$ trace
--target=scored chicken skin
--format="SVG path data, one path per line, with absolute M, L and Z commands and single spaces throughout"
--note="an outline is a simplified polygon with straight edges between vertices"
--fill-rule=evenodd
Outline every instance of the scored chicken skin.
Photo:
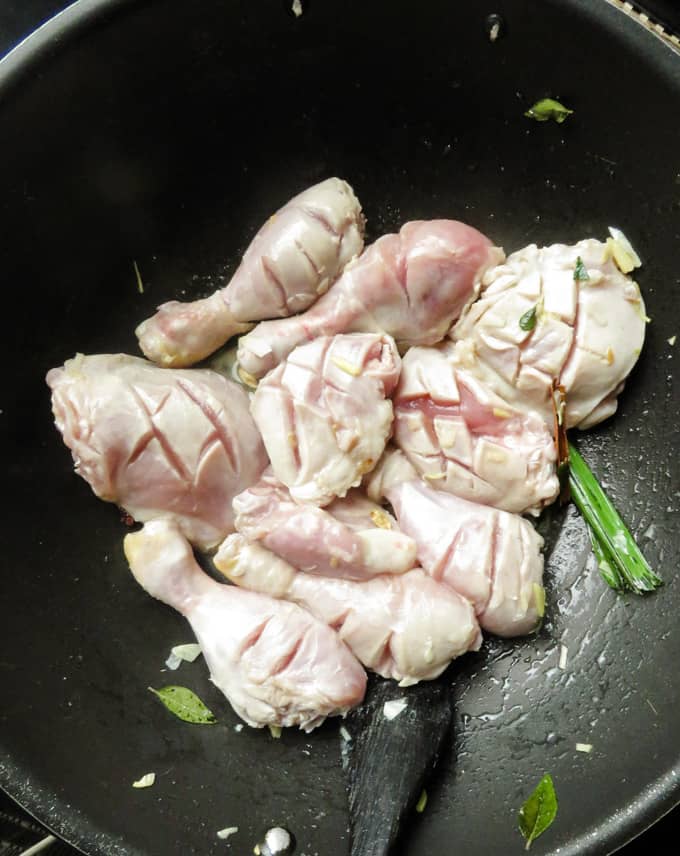
M 557 244 L 539 249 L 533 244 L 509 256 L 504 264 L 485 272 L 480 298 L 465 312 L 450 333 L 456 343 L 457 361 L 512 405 L 538 411 L 549 425 L 553 425 L 554 409 L 552 397 L 553 381 L 563 386 L 566 394 L 565 426 L 589 428 L 616 412 L 617 397 L 642 348 L 646 327 L 645 308 L 637 284 L 620 270 L 612 257 L 611 245 L 590 238 L 571 246 Z M 577 259 L 583 264 L 577 273 Z
M 209 370 L 164 370 L 142 359 L 121 354 L 77 356 L 47 373 L 56 425 L 73 455 L 76 471 L 100 498 L 120 505 L 139 522 L 166 516 L 177 521 L 186 537 L 200 548 L 215 547 L 233 528 L 232 498 L 256 480 L 267 464 L 266 453 L 249 412 L 249 397 L 240 386 Z
M 164 366 L 181 367 L 191 365 L 208 356 L 234 335 L 248 329 L 246 322 L 288 316 L 306 309 L 325 292 L 349 261 L 363 250 L 364 220 L 359 202 L 349 184 L 337 178 L 330 178 L 306 190 L 292 199 L 265 223 L 246 250 L 241 263 L 227 286 L 206 299 L 186 303 L 173 301 L 161 305 L 156 314 L 139 325 L 136 332 L 142 350 L 148 358 Z
M 288 488 L 295 501 L 326 505 L 360 482 L 362 475 L 372 468 L 382 453 L 391 429 L 393 412 L 390 398 L 398 379 L 401 361 L 394 342 L 389 336 L 374 334 L 354 334 L 319 338 L 295 349 L 286 360 L 261 381 L 252 397 L 251 414 L 260 431 L 275 474 Z
M 141 531 L 128 534 L 124 541 L 125 554 L 135 578 L 148 593 L 182 613 L 190 623 L 200 645 L 214 684 L 223 692 L 238 715 L 251 726 L 260 727 L 267 725 L 296 726 L 308 732 L 322 723 L 326 717 L 345 713 L 363 699 L 366 683 L 366 673 L 335 631 L 295 604 L 219 583 L 207 576 L 198 565 L 188 543 L 174 522 L 160 519 L 146 524 Z
M 387 490 L 387 496 L 394 509 L 401 529 L 417 542 L 419 563 L 437 581 L 449 586 L 473 604 L 481 628 L 496 635 L 509 637 L 526 634 L 536 629 L 544 609 L 542 538 L 525 518 L 465 500 L 447 493 L 433 490 L 420 481 L 398 483 Z
M 413 540 L 399 532 L 394 519 L 383 508 L 369 500 L 357 489 L 351 490 L 345 498 L 335 500 L 323 509 L 313 505 L 295 503 L 287 489 L 268 468 L 259 481 L 234 498 L 235 529 L 250 540 L 258 542 L 302 571 L 327 576 L 361 580 L 383 573 L 404 573 L 416 564 L 416 546 Z
M 436 678 L 452 660 L 470 650 L 477 650 L 481 643 L 481 635 L 471 604 L 452 590 L 440 585 L 418 568 L 401 575 L 385 574 L 364 582 L 324 578 L 300 572 L 259 544 L 249 542 L 240 535 L 231 535 L 222 544 L 214 559 L 215 566 L 237 585 L 300 604 L 334 629 L 362 663 L 384 677 L 393 679 L 407 685 Z
M 454 345 L 449 343 L 433 347 L 413 347 L 403 357 L 400 381 L 394 397 L 394 441 L 422 477 L 438 490 L 445 490 L 469 500 L 486 504 L 512 512 L 538 514 L 542 507 L 557 498 L 560 488 L 556 472 L 556 451 L 552 434 L 539 414 L 510 406 L 478 380 L 473 373 L 456 366 Z
M 463 309 L 476 296 L 480 280 L 486 269 L 501 262 L 505 255 L 477 230 L 456 220 L 412 221 L 404 225 L 398 234 L 385 235 L 365 250 L 359 258 L 347 266 L 341 277 L 311 309 L 297 317 L 273 321 L 264 321 L 240 339 L 237 358 L 241 367 L 254 378 L 259 378 L 277 365 L 299 344 L 319 336 L 353 332 L 385 333 L 395 338 L 400 349 L 419 344 L 432 344 L 442 339 Z

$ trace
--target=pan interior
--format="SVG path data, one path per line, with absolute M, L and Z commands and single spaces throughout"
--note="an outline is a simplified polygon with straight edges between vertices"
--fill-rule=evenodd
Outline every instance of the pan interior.
M 52 423 L 44 372 L 77 352 L 137 351 L 132 329 L 163 300 L 203 297 L 226 281 L 258 226 L 292 194 L 330 174 L 350 180 L 365 207 L 370 239 L 415 218 L 452 217 L 472 223 L 509 252 L 522 246 L 605 236 L 609 224 L 625 229 L 645 262 L 639 277 L 650 318 L 646 347 L 613 419 L 578 440 L 667 585 L 648 600 L 618 597 L 600 582 L 582 523 L 571 510 L 553 513 L 541 523 L 549 545 L 547 618 L 538 636 L 515 642 L 489 641 L 446 673 L 456 692 L 457 737 L 422 817 L 415 818 L 403 851 L 418 856 L 446 845 L 470 856 L 498 856 L 520 846 L 516 810 L 544 773 L 551 772 L 560 798 L 558 821 L 535 846 L 537 853 L 584 854 L 611 851 L 671 807 L 679 795 L 680 735 L 675 726 L 680 687 L 673 665 L 680 655 L 680 639 L 674 632 L 680 596 L 674 576 L 678 550 L 678 394 L 674 387 L 676 353 L 667 341 L 680 332 L 678 252 L 680 248 L 680 62 L 670 49 L 607 3 L 544 2 L 540 15 L 526 2 L 467 4 L 303 0 L 299 19 L 284 2 L 165 2 L 101 3 L 90 25 L 35 42 L 35 58 L 17 71 L 2 93 L 3 156 L 0 177 L 6 352 L 5 390 L 0 421 L 5 474 L 3 624 L 0 784 L 60 833 L 90 854 L 223 853 L 216 830 L 238 825 L 238 849 L 249 850 L 269 826 L 280 823 L 295 831 L 301 853 L 347 853 L 347 817 L 337 721 L 309 735 L 242 730 L 198 662 L 169 677 L 161 671 L 171 645 L 192 640 L 184 620 L 140 591 L 127 570 L 121 545 L 125 527 L 115 509 L 97 501 L 78 477 Z M 179 681 L 195 690 L 220 717 L 214 728 L 190 727 L 172 719 L 146 688 Z M 533 123 L 522 115 L 534 100 L 556 96 L 575 111 L 564 125 Z M 155 787 L 138 792 L 130 784 L 148 771 L 157 772 Z M 503 16 L 501 38 L 489 40 L 488 14 Z M 574 751 L 577 741 L 594 745 L 590 756 Z M 567 669 L 559 669 L 561 644 L 568 648 Z

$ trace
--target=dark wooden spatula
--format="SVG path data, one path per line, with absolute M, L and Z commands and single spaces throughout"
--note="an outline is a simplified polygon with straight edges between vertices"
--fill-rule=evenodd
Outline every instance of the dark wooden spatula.
M 348 778 L 351 842 L 351 856 L 388 856 L 413 812 L 424 787 L 436 765 L 442 748 L 452 733 L 452 704 L 450 687 L 444 678 L 404 688 L 391 681 L 376 679 L 370 685 L 364 703 L 349 714 L 345 726 L 351 738 L 346 747 L 345 766 Z M 390 720 L 389 715 L 398 710 L 398 704 L 385 706 L 389 702 L 406 702 L 405 706 Z

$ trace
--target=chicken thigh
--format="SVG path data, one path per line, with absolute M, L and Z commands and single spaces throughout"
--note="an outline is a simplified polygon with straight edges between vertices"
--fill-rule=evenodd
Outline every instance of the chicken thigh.
M 351 652 L 332 629 L 295 604 L 216 582 L 200 569 L 186 540 L 175 523 L 166 519 L 147 523 L 141 531 L 127 535 L 124 542 L 125 554 L 135 578 L 150 595 L 175 608 L 188 619 L 200 645 L 214 684 L 223 692 L 238 715 L 252 726 L 298 726 L 308 732 L 321 724 L 326 717 L 345 713 L 363 699 L 367 675 Z
M 481 296 L 464 314 L 452 330 L 458 364 L 474 374 L 512 406 L 538 411 L 551 427 L 554 419 L 553 383 L 561 384 L 566 394 L 565 426 L 589 428 L 616 412 L 617 397 L 643 346 L 646 322 L 645 309 L 638 285 L 620 270 L 615 260 L 616 244 L 589 239 L 570 246 L 557 244 L 539 249 L 533 244 L 509 256 L 504 264 L 488 271 L 483 278 Z
M 470 650 L 477 650 L 481 642 L 481 634 L 471 604 L 452 590 L 440 585 L 418 568 L 398 576 L 385 574 L 364 582 L 325 578 L 302 573 L 258 544 L 247 542 L 241 535 L 231 535 L 224 541 L 214 559 L 215 565 L 232 581 L 245 588 L 290 600 L 304 607 L 335 630 L 362 663 L 384 677 L 395 679 L 406 685 L 438 677 L 453 659 Z
M 540 415 L 508 404 L 492 392 L 471 373 L 458 367 L 455 360 L 455 348 L 450 344 L 441 346 L 411 348 L 403 358 L 400 381 L 394 397 L 394 442 L 405 454 L 418 473 L 436 489 L 448 491 L 469 500 L 520 513 L 529 512 L 536 514 L 557 497 L 560 487 L 556 472 L 556 453 L 553 436 Z
M 500 636 L 519 636 L 536 629 L 544 610 L 542 539 L 528 521 L 522 517 L 471 502 L 441 491 L 436 491 L 417 481 L 399 483 L 387 490 L 387 496 L 393 507 L 401 529 L 416 540 L 420 564 L 435 580 L 450 587 L 473 604 L 481 628 Z
M 232 336 L 249 328 L 243 323 L 269 318 L 284 317 L 307 309 L 331 284 L 349 261 L 360 253 L 363 247 L 364 220 L 359 202 L 348 184 L 337 178 L 331 178 L 302 192 L 271 217 L 254 238 L 228 285 L 208 298 L 187 303 L 172 301 L 161 305 L 156 314 L 140 324 L 136 331 L 141 348 L 148 358 L 164 366 L 180 367 L 191 365 L 206 357 L 222 345 Z
M 453 220 L 413 221 L 404 225 L 398 234 L 385 235 L 368 248 L 357 260 L 347 266 L 342 276 L 314 306 L 302 315 L 288 319 L 263 322 L 239 341 L 238 360 L 241 367 L 256 380 L 277 365 L 299 344 L 317 337 L 352 332 L 384 333 L 393 336 L 402 350 L 411 345 L 436 343 L 442 339 L 463 309 L 476 295 L 481 278 L 486 269 L 501 262 L 505 256 L 486 237 L 471 227 Z
M 258 542 L 302 571 L 326 576 L 360 580 L 382 573 L 404 573 L 416 564 L 416 542 L 398 531 L 395 520 L 384 509 L 369 500 L 357 489 L 351 490 L 345 498 L 335 500 L 324 509 L 305 503 L 295 503 L 288 490 L 268 469 L 258 482 L 234 498 L 235 529 L 250 540 Z
M 399 378 L 400 358 L 393 340 L 388 336 L 377 334 L 355 334 L 319 338 L 294 350 L 287 360 L 264 378 L 253 395 L 251 406 L 252 417 L 260 431 L 275 474 L 288 488 L 295 501 L 326 505 L 360 482 L 362 475 L 372 468 L 382 453 L 391 429 L 393 412 L 389 398 Z
M 175 519 L 188 540 L 202 548 L 215 547 L 233 528 L 232 497 L 257 480 L 267 463 L 266 453 L 249 412 L 249 397 L 240 386 L 209 370 L 166 370 L 134 356 L 105 355 L 77 356 L 47 374 L 56 424 L 73 455 L 76 471 L 100 498 L 120 505 L 138 522 L 163 517 Z

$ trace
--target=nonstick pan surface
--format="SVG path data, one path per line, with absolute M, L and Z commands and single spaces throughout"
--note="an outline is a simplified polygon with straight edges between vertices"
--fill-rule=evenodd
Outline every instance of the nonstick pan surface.
M 133 327 L 165 299 L 203 297 L 227 279 L 258 226 L 292 194 L 330 174 L 348 179 L 364 204 L 371 239 L 413 218 L 448 217 L 467 220 L 509 251 L 527 245 L 605 236 L 609 224 L 625 229 L 644 261 L 639 277 L 650 318 L 647 343 L 614 418 L 578 441 L 667 585 L 650 598 L 618 597 L 598 578 L 582 522 L 572 510 L 553 513 L 542 525 L 549 541 L 547 618 L 538 636 L 518 641 L 487 640 L 481 652 L 456 662 L 445 676 L 455 689 L 456 737 L 431 788 L 426 813 L 415 817 L 401 850 L 411 856 L 445 852 L 490 856 L 522 851 L 516 811 L 544 773 L 552 774 L 560 801 L 557 821 L 531 848 L 535 854 L 604 854 L 614 851 L 676 804 L 680 796 L 678 565 L 680 486 L 677 457 L 680 399 L 675 382 L 680 314 L 680 55 L 612 4 L 590 0 L 478 3 L 310 0 L 297 19 L 286 2 L 80 1 L 0 63 L 0 208 L 5 367 L 0 419 L 5 495 L 2 532 L 0 691 L 0 784 L 34 814 L 88 854 L 162 856 L 250 852 L 268 826 L 280 823 L 295 831 L 299 854 L 347 854 L 347 813 L 337 720 L 309 735 L 233 729 L 237 721 L 199 662 L 170 676 L 161 671 L 171 646 L 192 639 L 182 618 L 145 595 L 130 576 L 122 552 L 123 521 L 73 474 L 71 459 L 52 424 L 45 371 L 77 352 L 136 351 Z M 220 717 L 215 727 L 192 727 L 172 718 L 146 689 L 166 682 L 180 682 L 194 689 Z M 557 96 L 575 111 L 563 125 L 534 123 L 522 115 L 535 99 Z M 141 792 L 130 784 L 148 770 L 157 772 L 156 785 Z M 502 15 L 501 38 L 491 43 L 486 18 Z M 216 838 L 218 828 L 239 826 L 228 845 Z M 558 668 L 561 644 L 569 649 L 567 669 Z M 574 751 L 577 741 L 594 745 L 589 755 Z

